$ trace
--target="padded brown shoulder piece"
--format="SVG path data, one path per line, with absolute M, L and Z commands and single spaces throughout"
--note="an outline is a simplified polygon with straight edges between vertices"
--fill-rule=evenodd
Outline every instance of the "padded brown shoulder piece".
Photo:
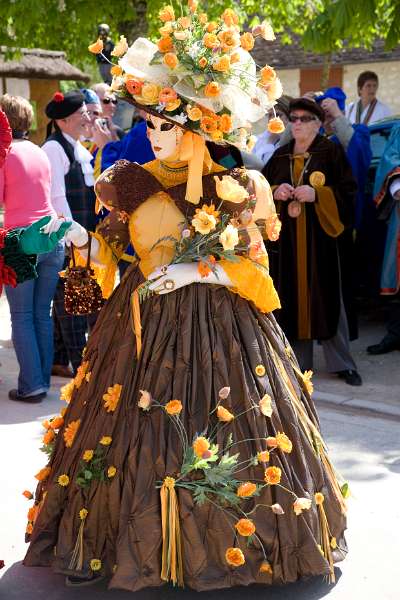
M 106 206 L 112 208 L 131 214 L 145 199 L 158 192 L 164 189 L 155 177 L 140 165 L 126 160 L 120 160 L 104 171 L 96 182 L 95 188 L 96 194 L 101 202 Z

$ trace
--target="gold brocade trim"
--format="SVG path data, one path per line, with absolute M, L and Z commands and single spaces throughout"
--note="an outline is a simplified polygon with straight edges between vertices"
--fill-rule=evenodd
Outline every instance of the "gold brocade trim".
M 322 228 L 328 236 L 336 238 L 345 230 L 340 218 L 335 197 L 330 187 L 323 186 L 317 189 L 316 192 L 319 201 L 315 204 L 315 208 L 319 222 Z
M 166 477 L 160 490 L 162 530 L 162 563 L 161 578 L 165 581 L 171 580 L 175 586 L 177 584 L 183 587 L 183 567 L 181 537 L 179 515 L 178 501 L 175 488 L 175 479 L 171 477 Z

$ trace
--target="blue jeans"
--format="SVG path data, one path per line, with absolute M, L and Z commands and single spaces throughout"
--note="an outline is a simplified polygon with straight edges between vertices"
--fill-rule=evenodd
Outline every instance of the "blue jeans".
M 38 278 L 23 283 L 14 288 L 6 285 L 6 293 L 10 308 L 12 329 L 12 339 L 20 369 L 18 381 L 18 393 L 23 396 L 35 395 L 48 390 L 50 386 L 50 380 L 53 358 L 53 322 L 51 316 L 51 304 L 59 277 L 58 273 L 62 269 L 64 260 L 64 244 L 60 241 L 55 249 L 48 253 L 39 255 L 37 265 Z

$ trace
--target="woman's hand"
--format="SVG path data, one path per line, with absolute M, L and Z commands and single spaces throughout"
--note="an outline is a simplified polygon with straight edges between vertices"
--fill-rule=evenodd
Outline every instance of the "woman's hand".
M 294 193 L 294 197 L 297 201 L 302 202 L 315 202 L 316 197 L 315 190 L 313 187 L 307 185 L 303 185 L 296 188 L 295 187 Z
M 156 280 L 148 288 L 156 293 L 161 295 L 169 293 L 187 285 L 194 283 L 207 283 L 223 285 L 227 287 L 233 286 L 229 278 L 220 266 L 216 266 L 216 275 L 212 272 L 206 277 L 201 277 L 197 267 L 197 263 L 182 263 L 162 267 L 155 270 L 148 278 L 148 280 Z
M 283 183 L 276 188 L 273 195 L 275 200 L 284 201 L 288 200 L 288 199 L 292 198 L 295 190 L 291 185 L 287 183 Z
M 93 131 L 92 138 L 95 143 L 98 147 L 100 149 L 104 148 L 104 146 L 113 140 L 113 136 L 107 125 L 102 123 L 102 119 L 96 119 L 93 126 Z

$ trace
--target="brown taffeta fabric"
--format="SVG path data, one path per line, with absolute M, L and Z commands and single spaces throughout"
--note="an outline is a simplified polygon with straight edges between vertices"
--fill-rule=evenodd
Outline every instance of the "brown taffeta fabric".
M 176 478 L 182 461 L 181 446 L 174 426 L 162 409 L 152 408 L 148 413 L 138 408 L 139 390 L 148 390 L 162 405 L 172 399 L 180 399 L 183 405 L 182 417 L 189 439 L 206 429 L 221 387 L 230 386 L 232 392 L 223 405 L 236 415 L 257 403 L 268 392 L 274 401 L 272 418 L 264 417 L 258 409 L 252 410 L 222 428 L 218 442 L 222 448 L 231 432 L 236 441 L 275 435 L 278 431 L 285 432 L 293 443 L 292 453 L 273 452 L 270 464 L 282 468 L 282 483 L 300 497 L 313 498 L 315 492 L 322 492 L 331 535 L 336 538 L 339 547 L 333 551 L 334 562 L 341 560 L 347 551 L 344 537 L 345 519 L 327 473 L 302 427 L 281 375 L 275 353 L 278 355 L 309 418 L 318 428 L 318 421 L 311 400 L 300 388 L 288 351 L 288 343 L 272 314 L 261 314 L 254 305 L 220 286 L 194 284 L 164 296 L 153 296 L 141 305 L 143 348 L 138 360 L 131 318 L 131 294 L 144 279 L 137 267 L 132 266 L 101 312 L 89 341 L 84 360 L 88 362 L 89 381 L 84 380 L 74 394 L 65 416 L 66 423 L 79 419 L 81 423 L 72 447 L 66 449 L 61 429 L 50 464 L 52 474 L 44 485 L 47 494 L 34 527 L 24 564 L 30 566 L 51 565 L 56 572 L 74 574 L 68 569 L 80 526 L 79 512 L 84 506 L 88 511 L 83 532 L 83 573 L 90 573 L 90 559 L 97 558 L 102 560 L 102 572 L 110 576 L 110 587 L 133 591 L 164 584 L 160 577 L 162 541 L 160 495 L 156 485 L 168 475 Z M 257 583 L 269 584 L 292 582 L 303 576 L 329 574 L 329 565 L 319 549 L 321 532 L 316 504 L 297 517 L 293 511 L 293 497 L 277 486 L 264 487 L 260 496 L 245 501 L 244 510 L 250 511 L 255 503 L 280 503 L 286 514 L 274 515 L 269 508 L 259 508 L 252 516 L 274 574 L 258 573 L 263 557 L 258 544 L 247 547 L 245 538 L 239 536 L 236 542 L 231 522 L 213 504 L 196 505 L 190 492 L 177 488 L 183 551 L 185 585 L 198 591 Z M 107 482 L 93 482 L 86 492 L 74 483 L 83 450 L 95 448 L 102 436 L 112 436 L 112 442 L 107 451 L 107 464 L 116 466 L 116 475 Z M 106 413 L 103 395 L 115 383 L 123 385 L 116 412 Z M 237 568 L 230 567 L 225 560 L 226 548 L 236 545 L 242 547 L 247 563 Z M 265 443 L 252 441 L 238 445 L 242 457 L 246 458 L 265 448 Z M 263 479 L 264 466 L 258 464 L 240 472 L 242 481 Z M 66 487 L 59 486 L 56 478 L 67 473 L 71 483 Z M 257 365 L 265 366 L 265 375 L 260 377 L 254 372 Z M 37 495 L 41 494 L 43 484 L 39 484 Z

